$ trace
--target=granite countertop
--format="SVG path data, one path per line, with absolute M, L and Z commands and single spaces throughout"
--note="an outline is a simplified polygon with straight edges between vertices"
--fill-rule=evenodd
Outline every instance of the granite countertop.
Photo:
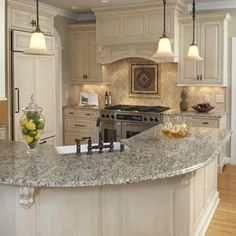
M 130 147 L 123 152 L 116 151 L 110 154 L 106 151 L 102 154 L 94 153 L 91 155 L 83 154 L 77 158 L 75 154 L 61 155 L 58 154 L 53 146 L 47 145 L 39 146 L 35 153 L 31 156 L 26 153 L 26 148 L 23 143 L 9 142 L 0 142 L 0 183 L 21 186 L 44 187 L 72 187 L 95 186 L 110 185 L 132 183 L 137 183 L 141 181 L 154 180 L 172 177 L 187 173 L 202 167 L 209 163 L 216 157 L 219 150 L 219 146 L 229 140 L 231 132 L 223 129 L 205 128 L 192 128 L 188 137 L 178 139 L 165 137 L 160 134 L 161 124 L 143 132 L 123 142 Z
M 226 113 L 225 111 L 218 111 L 214 110 L 207 112 L 198 112 L 194 110 L 189 110 L 185 112 L 181 111 L 178 109 L 172 109 L 162 112 L 162 114 L 167 115 L 182 115 L 186 116 L 207 117 L 222 118 L 223 117 L 227 114 Z

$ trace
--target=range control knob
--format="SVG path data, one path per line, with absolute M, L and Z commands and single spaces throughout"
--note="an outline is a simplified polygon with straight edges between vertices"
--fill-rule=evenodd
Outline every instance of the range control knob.
M 144 117 L 144 121 L 147 121 L 149 119 L 146 117 Z
M 105 116 L 105 114 L 102 114 L 103 119 Z
M 155 122 L 159 122 L 159 118 L 155 118 Z
M 107 113 L 106 118 L 109 118 L 109 115 Z
M 114 119 L 116 117 L 113 115 L 111 115 L 111 118 Z
M 152 123 L 154 119 L 151 117 L 150 120 Z

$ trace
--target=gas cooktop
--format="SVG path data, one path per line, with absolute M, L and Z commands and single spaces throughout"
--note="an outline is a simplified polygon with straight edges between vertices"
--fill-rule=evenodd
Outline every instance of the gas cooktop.
M 159 113 L 165 111 L 169 109 L 169 107 L 157 106 L 148 106 L 140 105 L 142 106 L 136 105 L 113 105 L 115 106 L 110 106 L 103 108 L 106 110 L 124 111 L 128 111 L 145 112 L 150 112 Z

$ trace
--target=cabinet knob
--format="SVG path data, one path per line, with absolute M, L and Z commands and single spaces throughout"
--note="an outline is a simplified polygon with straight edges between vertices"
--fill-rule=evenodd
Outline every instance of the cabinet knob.
M 209 122 L 204 122 L 201 124 L 208 125 L 209 125 Z
M 69 112 L 69 114 L 74 114 L 74 112 Z
M 88 113 L 87 112 L 86 116 L 90 116 L 92 114 Z

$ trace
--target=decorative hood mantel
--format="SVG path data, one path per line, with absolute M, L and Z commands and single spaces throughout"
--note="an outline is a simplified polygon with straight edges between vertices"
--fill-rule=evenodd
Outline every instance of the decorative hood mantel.
M 97 57 L 97 62 L 102 64 L 111 63 L 117 60 L 133 57 L 149 59 L 158 63 L 161 60 L 157 58 L 151 58 L 156 51 L 158 41 L 163 32 L 163 12 L 162 1 L 148 4 L 139 4 L 116 8 L 99 8 L 93 9 L 96 16 L 96 35 Z M 178 57 L 178 17 L 179 13 L 183 12 L 185 6 L 182 0 L 169 0 L 166 12 L 166 32 L 171 39 L 172 50 Z M 166 58 L 165 62 L 177 62 L 179 58 Z

